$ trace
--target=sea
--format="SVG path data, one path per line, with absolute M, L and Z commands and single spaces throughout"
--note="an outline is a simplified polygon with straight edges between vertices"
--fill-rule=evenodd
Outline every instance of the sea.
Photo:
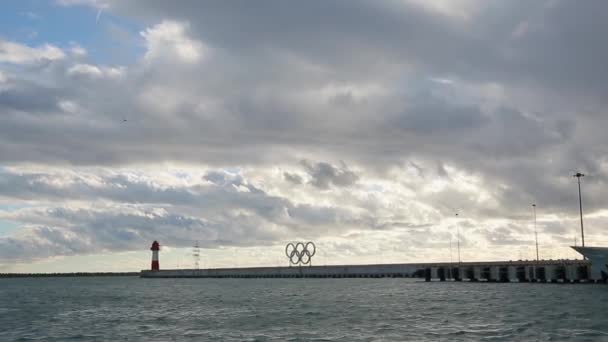
M 417 279 L 397 278 L 365 279 L 141 279 L 137 277 L 75 277 L 71 278 L 34 278 L 0 279 L 0 341 L 335 341 L 608 341 L 608 285 L 584 285 L 508 283 L 426 282 Z

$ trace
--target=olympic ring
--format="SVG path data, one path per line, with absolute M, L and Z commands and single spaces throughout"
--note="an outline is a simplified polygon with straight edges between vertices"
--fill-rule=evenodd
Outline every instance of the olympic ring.
M 293 243 L 288 243 L 285 248 L 285 253 L 289 260 L 291 264 L 297 265 L 302 264 L 306 265 L 311 263 L 312 258 L 316 252 L 316 248 L 315 244 L 311 241 L 305 243 L 301 242 Z

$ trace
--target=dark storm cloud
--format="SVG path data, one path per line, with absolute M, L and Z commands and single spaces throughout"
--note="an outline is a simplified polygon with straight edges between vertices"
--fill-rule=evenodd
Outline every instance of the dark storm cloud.
M 437 165 L 437 169 L 436 171 L 438 176 L 446 178 L 450 177 L 449 176 L 448 172 L 442 162 L 438 162 Z
M 432 94 L 433 88 L 408 95 L 405 103 L 400 88 L 424 87 L 419 78 L 410 79 L 403 68 L 405 85 L 390 80 L 403 63 L 411 64 L 421 74 L 458 74 L 457 80 L 470 80 L 476 69 L 482 75 L 493 75 L 504 67 L 498 56 L 483 55 L 500 48 L 501 41 L 476 37 L 514 29 L 529 14 L 522 9 L 505 11 L 515 16 L 495 29 L 483 16 L 497 10 L 496 6 L 480 5 L 480 21 L 453 19 L 406 2 L 310 2 L 288 5 L 272 1 L 265 4 L 184 2 L 177 5 L 160 2 L 140 3 L 135 1 L 110 3 L 110 10 L 144 19 L 150 26 L 167 17 L 190 22 L 184 34 L 209 44 L 212 50 L 206 62 L 215 67 L 189 67 L 174 62 L 169 66 L 129 70 L 128 76 L 121 81 L 105 79 L 88 82 L 83 78 L 69 79 L 74 88 L 71 94 L 83 109 L 93 113 L 79 124 L 69 122 L 60 127 L 42 131 L 48 123 L 23 123 L 6 118 L 6 144 L 32 146 L 16 155 L 12 147 L 1 151 L 6 162 L 29 160 L 91 164 L 118 164 L 159 160 L 204 161 L 221 164 L 233 164 L 237 161 L 264 163 L 294 157 L 282 149 L 315 150 L 328 147 L 331 154 L 347 153 L 349 159 L 377 164 L 396 163 L 402 154 L 448 153 L 469 164 L 471 157 L 458 158 L 470 148 L 506 155 L 526 153 L 526 148 L 543 142 L 545 126 L 554 124 L 551 116 L 534 128 L 524 119 L 515 120 L 510 109 L 487 118 L 476 103 L 462 104 Z M 307 98 L 298 99 L 302 94 L 331 83 L 380 82 L 391 88 L 388 96 L 371 96 L 347 114 L 340 114 L 344 106 L 317 97 L 318 105 L 311 105 Z M 352 57 L 366 54 L 388 62 L 375 71 L 365 62 Z M 139 97 L 154 96 L 157 91 L 165 100 L 151 108 L 142 107 Z M 568 136 L 553 139 L 567 139 L 574 133 L 570 121 L 559 119 L 560 131 Z M 327 66 L 328 54 L 346 51 L 350 55 Z M 555 11 L 557 7 L 530 5 L 520 7 L 535 11 Z M 489 81 L 510 83 L 510 72 Z M 476 66 L 465 74 L 457 69 L 464 63 Z M 248 41 L 269 49 L 246 49 Z M 214 105 L 200 107 L 200 99 L 207 100 Z M 316 46 L 325 40 L 332 43 L 331 47 Z M 479 25 L 489 25 L 490 30 L 475 30 Z M 124 117 L 130 118 L 128 125 L 118 125 Z M 233 22 L 249 29 L 234 30 Z M 15 132 L 26 132 L 28 143 Z M 466 48 L 473 39 L 479 48 Z M 348 63 L 357 63 L 355 68 L 342 68 Z M 272 149 L 277 152 L 273 156 L 263 152 Z M 477 58 L 492 65 L 476 64 Z M 289 21 L 287 25 L 267 17 Z M 441 70 L 445 66 L 453 66 L 454 70 Z M 504 132 L 515 132 L 510 136 L 500 136 Z M 243 63 L 250 66 L 243 74 Z M 446 58 L 432 64 L 434 58 Z
M 328 163 L 324 162 L 313 163 L 304 159 L 301 164 L 309 175 L 311 176 L 310 184 L 320 189 L 328 189 L 330 186 L 343 187 L 349 186 L 358 181 L 359 177 L 352 171 L 350 171 L 344 163 L 339 168 Z
M 387 122 L 387 127 L 394 127 L 420 135 L 426 135 L 430 134 L 443 135 L 454 133 L 460 134 L 468 132 L 475 132 L 482 128 L 487 120 L 478 107 L 474 106 L 461 106 L 447 103 L 441 99 L 432 97 L 423 96 L 419 96 L 411 99 L 412 104 L 405 103 L 405 109 L 403 113 L 398 113 L 393 122 Z
M 486 235 L 487 242 L 493 245 L 530 245 L 530 240 L 525 240 L 519 239 L 512 234 L 519 229 L 515 226 L 507 227 L 502 226 L 491 229 L 486 229 L 482 231 Z
M 201 206 L 202 213 L 212 213 L 230 208 L 247 209 L 263 217 L 270 218 L 281 214 L 284 208 L 293 206 L 288 200 L 268 195 L 262 191 L 248 185 L 246 187 L 254 191 L 241 192 L 234 188 L 232 183 L 205 185 L 189 187 L 171 187 L 161 188 L 147 183 L 130 180 L 121 175 L 105 177 L 100 180 L 103 185 L 93 185 L 82 180 L 74 179 L 61 186 L 49 184 L 49 180 L 55 177 L 51 175 L 37 174 L 17 175 L 10 173 L 0 173 L 0 196 L 33 201 L 44 199 L 51 200 L 92 200 L 98 198 L 103 198 L 120 203 L 143 203 L 193 206 Z
M 42 87 L 35 84 L 26 83 L 4 90 L 0 89 L 0 107 L 5 113 L 10 110 L 14 110 L 24 112 L 35 113 L 40 111 L 45 112 L 57 110 L 57 104 L 60 98 L 60 93 L 55 89 Z
M 28 235 L 24 238 L 0 238 L 0 260 L 27 260 L 33 258 L 42 258 L 57 255 L 71 255 L 86 254 L 98 252 L 138 250 L 153 240 L 159 240 L 171 246 L 189 246 L 193 240 L 200 239 L 204 241 L 202 247 L 213 248 L 220 245 L 249 246 L 273 242 L 281 237 L 264 228 L 264 223 L 250 218 L 231 217 L 232 221 L 219 223 L 175 214 L 156 214 L 152 212 L 132 214 L 56 208 L 42 213 L 29 213 L 20 218 L 36 226 L 23 229 Z
M 293 174 L 288 172 L 284 172 L 283 175 L 285 179 L 286 180 L 291 183 L 298 185 L 302 184 L 303 182 L 303 180 L 301 176 L 297 174 Z
M 214 45 L 229 49 L 256 50 L 267 47 L 275 47 L 291 51 L 306 58 L 348 66 L 361 62 L 369 63 L 373 56 L 383 55 L 394 61 L 399 59 L 411 61 L 439 74 L 455 74 L 484 81 L 515 80 L 568 89 L 605 89 L 606 70 L 596 67 L 608 52 L 603 40 L 603 33 L 608 27 L 602 15 L 608 8 L 608 4 L 600 0 L 587 1 L 583 6 L 571 1 L 550 0 L 533 2 L 522 0 L 497 2 L 477 1 L 466 18 L 453 17 L 421 7 L 419 3 L 406 1 L 308 1 L 295 4 L 276 1 L 253 3 L 246 1 L 216 2 L 182 1 L 179 6 L 160 1 L 108 1 L 111 10 L 151 23 L 167 18 L 190 21 L 198 37 Z M 459 1 L 447 6 L 461 11 Z M 237 30 L 232 23 L 239 23 Z
M 212 248 L 220 246 L 253 246 L 257 244 L 270 243 L 300 235 L 318 236 L 328 229 L 339 231 L 335 226 L 360 227 L 374 220 L 370 213 L 356 215 L 344 208 L 292 203 L 289 199 L 270 195 L 251 185 L 240 176 L 228 175 L 224 172 L 212 171 L 206 174 L 205 178 L 215 180 L 211 184 L 186 187 L 160 187 L 149 183 L 131 180 L 124 176 L 97 177 L 92 183 L 85 177 L 72 179 L 50 174 L 15 174 L 7 172 L 0 173 L 0 199 L 19 200 L 29 203 L 27 208 L 5 213 L 4 217 L 23 226 L 22 233 L 26 237 L 0 237 L 0 245 L 12 245 L 1 254 L 1 258 L 26 260 L 31 257 L 44 257 L 54 255 L 71 255 L 104 251 L 121 251 L 137 249 L 154 239 L 160 239 L 171 246 L 189 246 L 193 240 L 200 239 L 205 247 Z M 58 201 L 76 201 L 92 204 L 85 209 L 55 206 Z

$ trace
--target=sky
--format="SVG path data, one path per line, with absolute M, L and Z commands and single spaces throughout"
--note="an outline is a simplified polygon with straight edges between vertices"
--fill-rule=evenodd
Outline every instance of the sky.
M 534 203 L 541 258 L 578 258 L 569 246 L 580 242 L 578 190 L 574 173 L 581 172 L 586 245 L 607 245 L 608 146 L 606 106 L 608 91 L 607 1 L 390 0 L 230 1 L 90 0 L 2 1 L 0 13 L 0 272 L 134 271 L 149 268 L 151 242 L 161 242 L 160 268 L 193 268 L 192 245 L 201 245 L 201 267 L 288 265 L 283 246 L 290 241 L 315 241 L 317 249 L 313 264 L 456 261 L 458 240 L 462 261 L 535 259 Z

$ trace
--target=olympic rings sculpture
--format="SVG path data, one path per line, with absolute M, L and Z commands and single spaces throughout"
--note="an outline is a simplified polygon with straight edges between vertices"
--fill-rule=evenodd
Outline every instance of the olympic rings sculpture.
M 289 260 L 291 265 L 306 265 L 311 264 L 312 257 L 316 254 L 316 248 L 315 244 L 311 241 L 305 243 L 304 242 L 288 243 L 285 248 L 285 253 Z

